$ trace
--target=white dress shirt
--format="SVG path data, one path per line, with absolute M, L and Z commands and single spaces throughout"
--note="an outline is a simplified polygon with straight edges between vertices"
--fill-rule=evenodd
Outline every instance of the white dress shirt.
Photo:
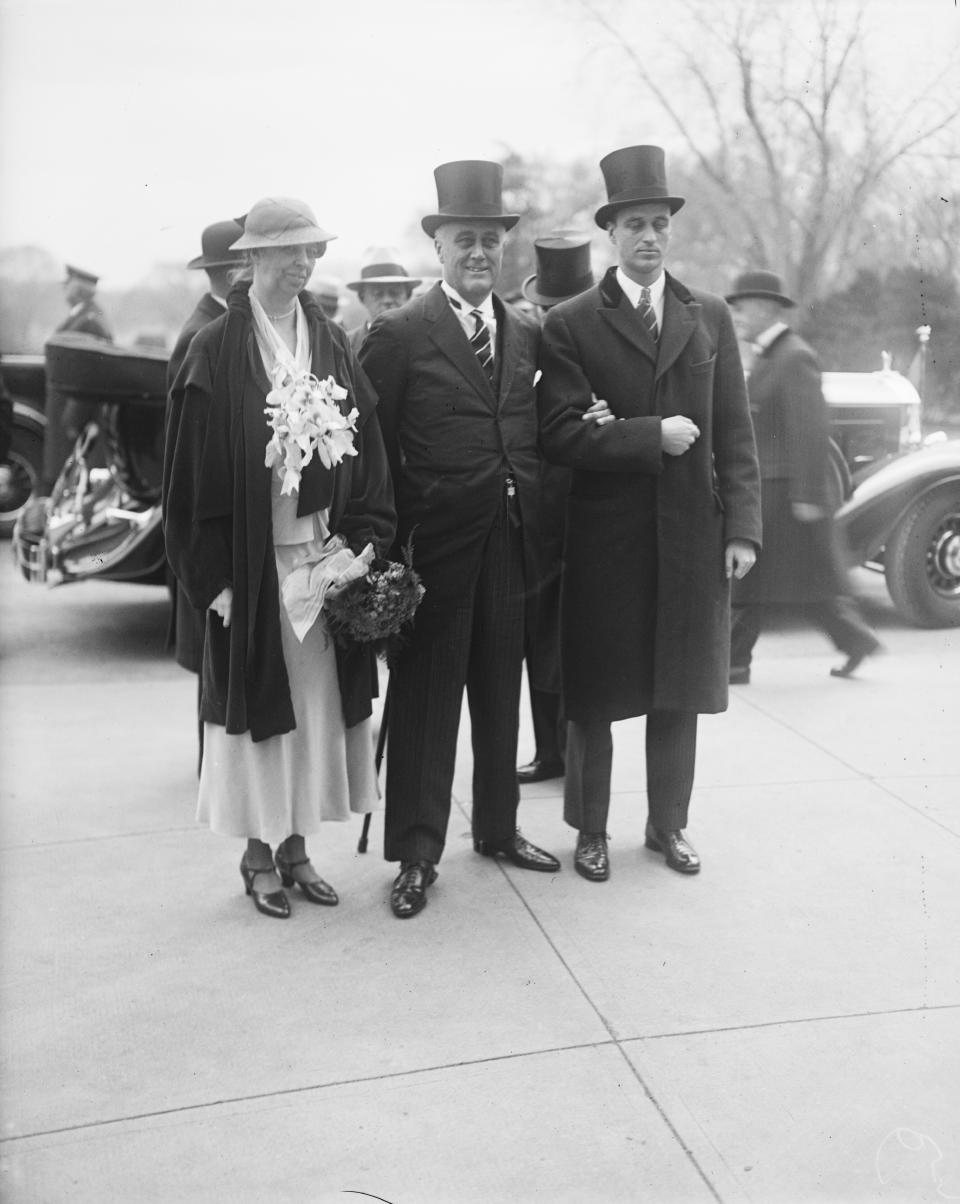
M 656 318 L 658 331 L 662 332 L 663 324 L 664 297 L 665 285 L 665 273 L 661 272 L 657 279 L 649 287 L 651 302 Z M 643 286 L 631 279 L 618 267 L 616 273 L 617 281 L 634 308 L 639 307 Z
M 474 336 L 476 324 L 471 312 L 478 309 L 490 333 L 491 351 L 495 356 L 496 348 L 497 320 L 493 304 L 493 294 L 489 294 L 480 305 L 473 305 L 465 299 L 441 278 L 440 285 L 451 304 L 452 308 L 469 340 Z

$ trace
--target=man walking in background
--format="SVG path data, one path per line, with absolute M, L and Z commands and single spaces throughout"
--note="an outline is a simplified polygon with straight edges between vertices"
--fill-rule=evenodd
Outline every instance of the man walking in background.
M 827 489 L 829 425 L 819 363 L 811 347 L 791 330 L 785 319 L 795 303 L 785 295 L 780 277 L 768 270 L 742 273 L 728 298 L 738 336 L 754 350 L 748 388 L 760 463 L 764 551 L 754 572 L 733 587 L 730 684 L 749 684 L 753 648 L 773 607 L 792 606 L 823 631 L 846 657 L 842 664 L 830 671 L 834 677 L 850 677 L 865 658 L 879 651 L 880 643 L 860 618 L 846 588 L 845 574 L 836 547 Z

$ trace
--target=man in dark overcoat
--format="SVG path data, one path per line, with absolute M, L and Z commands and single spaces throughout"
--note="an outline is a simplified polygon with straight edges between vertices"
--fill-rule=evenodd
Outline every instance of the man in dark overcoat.
M 566 739 L 566 720 L 562 705 L 560 662 L 560 586 L 566 504 L 570 480 L 569 469 L 543 459 L 540 468 L 541 519 L 537 551 L 538 568 L 535 588 L 527 608 L 525 655 L 535 746 L 533 761 L 517 768 L 517 777 L 521 785 L 563 777 Z M 594 282 L 591 266 L 591 237 L 571 231 L 560 231 L 534 240 L 537 271 L 522 282 L 521 295 L 543 316 L 555 305 L 590 288 Z
M 552 309 L 544 322 L 539 397 L 542 446 L 547 457 L 573 469 L 568 507 L 561 613 L 561 654 L 568 727 L 564 814 L 578 834 L 575 868 L 590 881 L 602 881 L 610 875 L 606 830 L 609 805 L 613 721 L 646 714 L 647 847 L 664 854 L 669 868 L 695 874 L 701 862 L 685 834 L 695 763 L 697 715 L 723 711 L 728 703 L 729 579 L 749 571 L 760 544 L 759 482 L 755 448 L 737 342 L 729 309 L 721 298 L 686 287 L 663 270 L 673 216 L 684 202 L 667 189 L 663 150 L 643 145 L 614 151 L 601 162 L 609 200 L 597 211 L 596 222 L 607 231 L 619 259 L 596 287 Z M 583 421 L 597 399 L 606 403 L 607 417 Z
M 458 161 L 437 167 L 438 212 L 422 219 L 423 230 L 434 239 L 443 279 L 422 296 L 374 321 L 359 358 L 379 397 L 378 410 L 396 490 L 399 546 L 409 545 L 426 590 L 409 640 L 391 665 L 386 782 L 385 858 L 401 864 L 390 898 L 394 915 L 403 919 L 421 911 L 445 845 L 463 692 L 466 688 L 470 711 L 474 765 L 472 826 L 475 851 L 504 858 L 523 869 L 558 871 L 558 861 L 523 838 L 517 829 L 516 755 L 523 652 L 525 593 L 533 577 L 537 538 L 539 464 L 534 380 L 539 333 L 538 323 L 510 308 L 493 292 L 501 267 L 506 233 L 519 218 L 502 210 L 502 167 L 488 161 Z
M 785 295 L 780 277 L 766 270 L 743 273 L 726 299 L 732 308 L 736 332 L 754 353 L 747 382 L 761 472 L 764 551 L 750 576 L 733 587 L 730 683 L 747 684 L 750 678 L 753 648 L 773 607 L 791 606 L 824 632 L 847 659 L 830 673 L 848 678 L 866 657 L 878 651 L 880 643 L 866 627 L 846 591 L 846 575 L 836 544 L 828 490 L 829 424 L 818 359 L 809 345 L 785 321 L 795 302 Z

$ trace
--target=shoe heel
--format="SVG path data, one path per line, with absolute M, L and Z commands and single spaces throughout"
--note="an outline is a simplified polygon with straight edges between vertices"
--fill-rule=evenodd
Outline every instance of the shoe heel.
M 293 875 L 280 870 L 280 876 L 282 884 L 285 888 L 293 888 L 295 881 Z

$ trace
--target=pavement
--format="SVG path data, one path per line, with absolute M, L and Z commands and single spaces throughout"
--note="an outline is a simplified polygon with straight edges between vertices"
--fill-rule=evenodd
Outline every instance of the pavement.
M 400 1204 L 675 1202 L 937 1201 L 960 1198 L 960 631 L 909 630 L 893 613 L 879 578 L 859 572 L 868 615 L 889 650 L 847 682 L 828 677 L 837 656 L 817 632 L 787 625 L 761 638 L 751 686 L 736 688 L 727 714 L 703 719 L 690 833 L 705 866 L 695 879 L 675 874 L 643 846 L 643 720 L 616 725 L 610 882 L 591 885 L 572 871 L 573 834 L 562 822 L 559 780 L 523 789 L 522 830 L 563 859 L 559 875 L 529 874 L 474 855 L 469 838 L 469 739 L 465 717 L 448 847 L 424 914 L 401 924 L 386 904 L 394 869 L 379 857 L 380 819 L 368 855 L 356 853 L 359 824 L 331 824 L 310 843 L 318 867 L 342 894 L 338 909 L 314 908 L 295 895 L 291 921 L 262 918 L 242 893 L 239 845 L 195 825 L 195 682 L 164 654 L 165 592 L 155 588 L 92 582 L 46 590 L 17 578 L 5 544 L 0 549 L 0 725 L 2 977 L 0 988 L 0 1198 L 7 1204 L 199 1202 L 331 1204 L 373 1198 Z M 521 725 L 521 761 L 533 754 L 526 710 Z

